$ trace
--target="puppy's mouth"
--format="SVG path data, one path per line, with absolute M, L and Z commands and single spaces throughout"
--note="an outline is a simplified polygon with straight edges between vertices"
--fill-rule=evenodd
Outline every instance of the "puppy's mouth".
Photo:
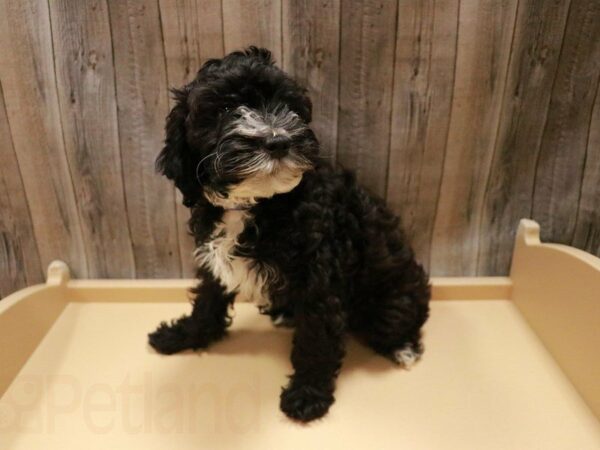
M 268 175 L 277 176 L 278 173 L 283 171 L 302 172 L 311 168 L 312 164 L 306 159 L 298 155 L 292 150 L 281 150 L 275 155 L 269 152 L 260 151 L 255 155 L 237 163 L 234 167 L 228 169 L 230 174 L 244 177 L 255 175 Z M 229 161 L 227 165 L 232 164 Z
M 294 189 L 300 182 L 305 171 L 311 168 L 310 164 L 293 158 L 288 155 L 279 159 L 269 158 L 243 168 L 238 168 L 235 175 L 242 179 L 229 185 L 225 190 L 217 191 L 205 187 L 204 192 L 205 197 L 213 204 L 228 209 L 241 209 L 248 208 L 256 204 L 262 199 L 270 198 L 277 194 L 285 193 Z

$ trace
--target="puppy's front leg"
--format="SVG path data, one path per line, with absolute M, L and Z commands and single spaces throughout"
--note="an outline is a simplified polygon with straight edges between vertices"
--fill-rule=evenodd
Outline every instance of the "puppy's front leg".
M 200 282 L 198 286 L 191 291 L 196 295 L 193 301 L 193 309 L 191 315 L 182 317 L 169 323 L 162 322 L 154 332 L 149 334 L 149 344 L 160 353 L 167 354 L 172 354 L 183 350 L 205 348 L 210 344 L 222 338 L 225 334 L 227 326 L 231 323 L 231 318 L 227 315 L 228 307 L 232 304 L 236 293 L 226 293 L 225 289 L 213 276 L 209 271 L 201 270 L 198 275 Z
M 323 416 L 334 401 L 335 378 L 339 372 L 344 354 L 344 341 L 345 319 L 342 311 L 340 299 L 334 296 L 305 299 L 296 309 L 296 325 L 291 360 L 295 371 L 287 387 L 282 390 L 280 407 L 283 412 L 291 418 L 306 422 Z

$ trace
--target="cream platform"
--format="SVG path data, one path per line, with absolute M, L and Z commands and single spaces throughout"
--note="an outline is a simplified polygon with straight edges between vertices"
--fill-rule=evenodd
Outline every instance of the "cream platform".
M 579 250 L 560 245 L 540 244 L 538 224 L 524 219 L 519 228 L 510 277 L 433 279 L 432 315 L 425 328 L 425 358 L 408 373 L 351 340 L 336 393 L 337 401 L 324 419 L 304 426 L 290 421 L 278 410 L 279 393 L 292 369 L 289 362 L 291 330 L 276 329 L 249 304 L 239 303 L 229 337 L 206 352 L 160 356 L 147 347 L 146 335 L 158 322 L 188 312 L 186 292 L 191 280 L 70 280 L 68 268 L 61 261 L 50 264 L 47 283 L 22 290 L 0 301 L 0 449 L 238 449 L 510 449 L 600 450 L 600 260 Z

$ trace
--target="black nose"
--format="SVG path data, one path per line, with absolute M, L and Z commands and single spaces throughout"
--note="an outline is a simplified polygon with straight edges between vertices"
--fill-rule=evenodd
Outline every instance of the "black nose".
M 281 135 L 276 135 L 276 136 L 265 138 L 265 147 L 272 157 L 277 158 L 281 158 L 287 154 L 291 143 L 291 139 L 289 137 Z

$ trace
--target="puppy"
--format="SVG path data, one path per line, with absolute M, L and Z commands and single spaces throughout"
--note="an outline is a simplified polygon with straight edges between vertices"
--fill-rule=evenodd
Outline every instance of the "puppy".
M 251 48 L 206 62 L 191 83 L 174 92 L 176 103 L 167 118 L 165 146 L 156 162 L 157 170 L 171 179 L 183 195 L 183 204 L 191 209 L 189 228 L 195 239 L 199 284 L 192 292 L 195 297 L 191 314 L 168 323 L 164 322 L 149 336 L 149 342 L 159 353 L 170 354 L 188 349 L 203 349 L 224 337 L 231 320 L 228 312 L 236 296 L 255 302 L 261 312 L 270 315 L 274 323 L 295 326 L 291 357 L 294 373 L 281 394 L 280 407 L 289 417 L 304 422 L 323 416 L 334 401 L 334 385 L 343 360 L 345 333 L 352 332 L 375 351 L 408 368 L 423 353 L 419 331 L 428 317 L 429 281 L 399 227 L 399 221 L 382 202 L 358 185 L 352 172 L 334 168 L 319 155 L 319 144 L 311 128 L 311 102 L 303 88 L 275 66 L 268 49 Z

